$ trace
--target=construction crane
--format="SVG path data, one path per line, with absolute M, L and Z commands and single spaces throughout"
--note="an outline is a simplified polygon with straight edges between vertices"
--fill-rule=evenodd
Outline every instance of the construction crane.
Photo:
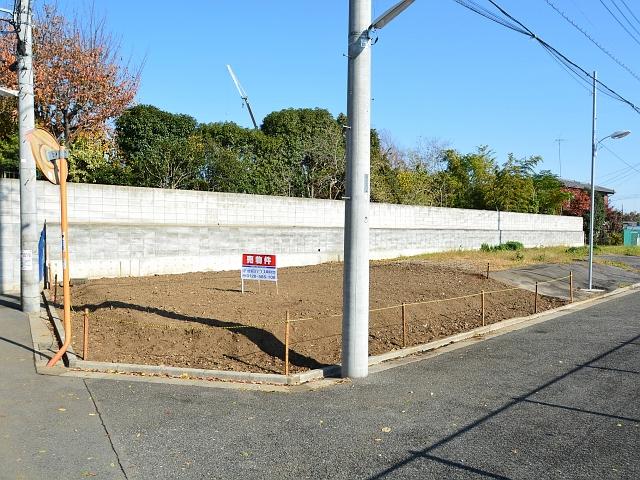
M 245 91 L 239 82 L 230 65 L 228 63 L 226 66 L 231 77 L 239 93 L 241 98 L 246 105 L 255 129 L 259 129 L 257 124 L 247 95 Z

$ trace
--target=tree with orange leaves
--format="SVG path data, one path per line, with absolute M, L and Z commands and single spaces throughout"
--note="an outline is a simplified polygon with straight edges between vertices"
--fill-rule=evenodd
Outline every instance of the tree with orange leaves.
M 47 129 L 70 146 L 78 138 L 106 138 L 110 130 L 109 121 L 116 117 L 132 104 L 138 87 L 140 70 L 132 70 L 119 62 L 119 45 L 106 30 L 104 20 L 97 20 L 93 13 L 79 22 L 79 16 L 69 19 L 60 14 L 55 6 L 47 5 L 35 16 L 33 39 L 35 113 L 37 125 Z M 0 85 L 16 88 L 17 76 L 14 70 L 16 36 L 12 33 L 13 26 L 5 26 L 5 34 L 0 36 Z

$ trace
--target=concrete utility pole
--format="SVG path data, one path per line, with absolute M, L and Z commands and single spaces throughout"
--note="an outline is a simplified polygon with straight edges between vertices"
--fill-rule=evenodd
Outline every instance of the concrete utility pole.
M 366 377 L 368 373 L 369 288 L 369 211 L 370 189 L 370 116 L 371 94 L 371 48 L 370 35 L 373 30 L 383 28 L 415 0 L 403 0 L 392 7 L 371 23 L 371 0 L 349 0 L 348 62 L 347 115 L 349 124 L 347 128 L 347 161 L 345 207 L 343 301 L 342 372 L 343 377 L 357 378 Z
M 589 247 L 588 270 L 588 288 L 590 291 L 593 287 L 593 253 L 595 210 L 595 189 L 594 178 L 595 164 L 597 152 L 596 131 L 596 124 L 597 116 L 596 105 L 597 83 L 597 72 L 594 70 L 592 81 L 593 81 L 592 100 L 592 147 L 591 170 L 590 203 Z
M 26 133 L 34 128 L 34 96 L 32 54 L 32 22 L 31 0 L 19 0 L 15 14 L 16 26 L 18 38 L 17 51 L 19 95 L 18 100 L 20 151 L 20 197 L 21 249 L 20 253 L 21 267 L 21 299 L 22 311 L 26 313 L 38 313 L 40 308 L 39 287 L 38 252 L 38 237 L 36 203 L 36 168 L 30 145 L 26 138 Z
M 347 162 L 345 208 L 343 302 L 342 376 L 354 378 L 366 377 L 368 373 L 369 278 L 369 206 L 370 142 L 371 48 L 368 29 L 371 23 L 371 0 L 350 0 L 349 8 L 347 114 L 349 124 L 347 130 Z

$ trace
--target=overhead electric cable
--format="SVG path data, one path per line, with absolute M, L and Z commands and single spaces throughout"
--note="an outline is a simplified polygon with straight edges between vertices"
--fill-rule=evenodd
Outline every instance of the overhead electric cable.
M 592 27 L 597 28 L 595 24 L 594 24 L 580 7 L 579 2 L 579 0 L 570 0 L 578 11 L 584 18 Z
M 582 88 L 584 88 L 591 95 L 592 89 L 588 85 L 588 81 L 574 71 L 572 69 L 559 59 L 551 52 L 545 49 L 546 53 L 568 73 L 571 78 Z
M 639 25 L 640 25 L 640 20 L 634 13 L 628 5 L 625 0 L 621 0 L 622 3 L 626 8 Z
M 609 172 L 609 173 L 602 175 L 602 178 L 607 180 L 611 180 L 612 178 L 617 177 L 621 175 L 626 175 L 627 172 L 632 169 L 632 168 L 625 166 L 618 169 Z M 630 167 L 636 168 L 640 167 L 640 163 L 633 165 Z
M 615 0 L 610 0 L 611 2 L 618 11 L 626 21 L 633 30 L 640 35 L 640 32 L 630 20 L 618 5 Z
M 589 79 L 593 80 L 592 75 L 583 68 L 571 60 L 555 48 L 543 40 L 521 22 L 511 15 L 493 0 L 488 0 L 491 4 L 505 16 L 509 20 L 515 24 L 515 26 L 508 26 L 512 30 L 517 31 L 535 40 L 556 57 L 575 72 L 580 74 Z M 617 92 L 599 80 L 595 81 L 601 91 L 606 95 L 628 105 L 637 113 L 640 114 L 640 108 Z M 474 8 L 470 8 L 466 3 L 470 3 L 470 0 L 453 0 L 479 14 Z M 486 15 L 480 14 L 486 18 L 490 18 Z M 503 22 L 496 22 L 503 24 Z
M 623 167 L 623 168 L 602 176 L 601 182 L 608 183 L 623 183 L 630 179 L 635 177 L 634 175 L 630 175 L 630 172 L 640 165 L 640 163 L 636 165 L 631 167 Z
M 599 0 L 600 2 L 609 13 L 616 21 L 627 33 L 634 41 L 640 45 L 640 39 L 639 41 L 618 18 L 604 2 L 603 0 Z
M 607 146 L 603 144 L 601 146 L 609 152 L 615 157 L 630 168 L 632 169 L 638 173 L 640 173 L 640 170 L 623 159 L 616 153 Z
M 640 76 L 637 74 L 605 48 L 588 33 L 582 28 L 574 21 L 570 19 L 567 15 L 549 0 L 544 0 L 549 6 L 566 20 L 570 24 L 577 30 L 581 33 L 590 41 L 595 45 L 604 53 L 608 56 L 621 67 L 634 77 L 634 78 L 640 82 Z
M 504 26 L 519 33 L 527 34 L 529 33 L 523 30 L 513 23 L 507 22 L 503 19 L 493 13 L 475 2 L 471 0 L 454 0 L 455 2 L 468 9 L 494 22 Z

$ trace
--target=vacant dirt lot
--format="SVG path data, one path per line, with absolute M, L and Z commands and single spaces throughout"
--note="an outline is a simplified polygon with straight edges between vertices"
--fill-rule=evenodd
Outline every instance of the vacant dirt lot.
M 90 311 L 89 360 L 179 366 L 199 368 L 281 373 L 283 369 L 285 318 L 288 309 L 292 321 L 290 362 L 293 372 L 340 362 L 342 291 L 342 264 L 333 263 L 315 266 L 279 269 L 279 293 L 273 283 L 266 283 L 248 282 L 248 292 L 241 294 L 239 272 L 215 272 L 133 278 L 102 279 L 75 286 L 72 290 L 73 318 L 73 348 L 82 353 L 82 312 L 85 307 Z M 369 342 L 371 355 L 402 348 L 401 303 L 431 302 L 510 287 L 468 270 L 445 264 L 423 261 L 396 261 L 372 263 L 370 305 L 372 309 L 399 306 L 371 313 Z M 474 297 L 406 306 L 408 328 L 407 347 L 477 327 L 481 324 L 481 297 Z M 533 310 L 533 294 L 522 289 L 485 295 L 486 323 L 528 314 Z M 563 304 L 559 299 L 539 298 L 539 311 Z

